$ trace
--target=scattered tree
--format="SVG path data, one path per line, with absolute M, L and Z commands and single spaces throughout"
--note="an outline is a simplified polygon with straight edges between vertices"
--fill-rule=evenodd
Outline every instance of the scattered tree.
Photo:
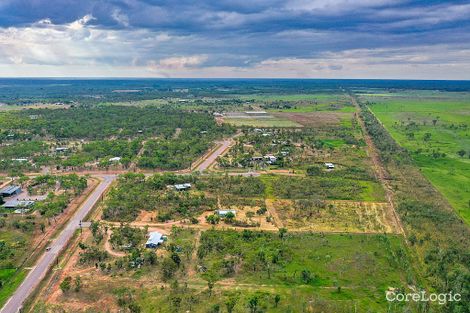
M 68 292 L 71 288 L 72 277 L 68 276 L 67 277 L 66 276 L 62 282 L 61 281 L 60 288 L 64 294 Z

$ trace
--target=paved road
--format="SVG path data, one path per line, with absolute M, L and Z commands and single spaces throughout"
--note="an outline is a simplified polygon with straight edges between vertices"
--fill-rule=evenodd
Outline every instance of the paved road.
M 196 167 L 196 170 L 201 172 L 207 169 L 210 165 L 216 161 L 217 157 L 224 153 L 230 146 L 233 142 L 233 140 L 232 139 L 228 139 L 223 141 L 220 147 L 219 147 L 202 162 Z
M 100 176 L 103 180 L 95 189 L 73 216 L 57 238 L 54 239 L 50 246 L 50 250 L 45 252 L 10 299 L 8 301 L 1 310 L 0 313 L 17 313 L 27 298 L 38 285 L 45 276 L 48 270 L 56 260 L 58 255 L 66 246 L 68 242 L 72 237 L 75 231 L 79 226 L 80 221 L 83 220 L 100 198 L 103 193 L 109 186 L 116 177 L 115 175 L 105 175 Z

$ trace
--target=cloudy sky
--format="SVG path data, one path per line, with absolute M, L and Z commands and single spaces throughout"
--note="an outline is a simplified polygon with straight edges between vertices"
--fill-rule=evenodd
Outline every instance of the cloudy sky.
M 282 77 L 305 78 L 402 78 L 425 79 L 470 79 L 470 1 L 353 0 L 115 0 L 0 0 L 0 77 L 35 76 L 115 77 Z

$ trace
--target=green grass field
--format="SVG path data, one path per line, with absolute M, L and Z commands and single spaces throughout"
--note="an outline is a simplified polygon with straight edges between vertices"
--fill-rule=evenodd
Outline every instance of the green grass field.
M 283 239 L 274 233 L 246 233 L 231 231 L 208 231 L 203 234 L 198 254 L 203 256 L 199 261 L 208 269 L 202 276 L 211 275 L 223 284 L 224 280 L 235 280 L 236 286 L 252 286 L 252 290 L 265 290 L 282 294 L 297 293 L 299 302 L 306 302 L 314 294 L 330 304 L 345 301 L 356 304 L 361 312 L 368 307 L 375 312 L 386 312 L 387 304 L 384 295 L 388 287 L 404 287 L 413 281 L 414 275 L 408 265 L 408 255 L 400 237 L 379 235 L 347 235 L 289 234 Z M 227 260 L 235 260 L 234 273 L 227 269 Z
M 344 96 L 343 94 L 331 92 L 329 93 L 323 93 L 289 94 L 260 94 L 238 95 L 234 95 L 234 97 L 245 100 L 250 100 L 252 99 L 256 101 L 289 101 L 312 100 L 316 100 L 324 102 L 328 101 L 332 101 L 340 98 Z
M 340 200 L 373 201 L 385 201 L 385 197 L 383 188 L 378 182 L 370 180 L 362 180 L 358 177 L 354 179 L 339 177 L 328 177 L 328 175 L 321 177 L 296 177 L 268 175 L 261 175 L 260 178 L 265 186 L 264 192 L 264 196 L 269 199 L 317 199 Z
M 309 113 L 314 112 L 322 112 L 326 111 L 331 112 L 354 112 L 355 108 L 347 101 L 347 97 L 343 94 L 331 92 L 332 93 L 304 94 L 281 95 L 279 94 L 268 94 L 244 96 L 238 97 L 245 100 L 253 100 L 257 106 L 258 105 L 271 112 Z M 279 105 L 283 105 L 288 103 L 291 107 L 276 107 Z
M 0 307 L 2 307 L 20 284 L 26 276 L 27 272 L 23 270 L 17 272 L 16 269 L 9 268 L 7 269 L 0 269 L 0 281 L 2 282 L 2 286 L 0 289 Z
M 348 113 L 356 111 L 355 110 L 355 108 L 351 106 L 341 106 L 341 107 L 337 109 L 333 109 L 331 108 L 331 104 L 327 103 L 320 103 L 316 105 L 306 105 L 298 106 L 294 108 L 278 109 L 268 109 L 269 112 L 285 112 L 300 113 L 321 112 L 327 111 L 330 112 L 344 112 Z
M 468 94 L 456 93 L 432 93 L 425 97 L 399 96 L 390 97 L 376 96 L 368 96 L 363 98 L 373 103 L 369 106 L 373 112 L 391 134 L 398 143 L 409 151 L 417 165 L 423 173 L 446 198 L 464 220 L 470 224 L 470 102 Z M 464 154 L 459 156 L 459 151 Z

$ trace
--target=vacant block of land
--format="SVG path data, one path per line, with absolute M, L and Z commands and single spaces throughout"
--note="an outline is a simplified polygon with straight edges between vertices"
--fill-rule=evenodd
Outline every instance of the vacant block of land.
M 272 113 L 275 117 L 286 119 L 299 124 L 305 127 L 317 127 L 329 125 L 338 125 L 345 121 L 351 120 L 353 116 L 353 113 L 337 112 L 326 112 L 323 111 L 319 112 L 298 113 L 284 112 L 280 112 Z
M 340 201 L 341 200 L 331 201 L 293 200 L 283 200 L 279 199 L 271 203 L 288 229 L 303 231 L 328 232 L 371 233 L 398 233 L 398 230 L 395 219 L 388 203 L 376 202 Z

